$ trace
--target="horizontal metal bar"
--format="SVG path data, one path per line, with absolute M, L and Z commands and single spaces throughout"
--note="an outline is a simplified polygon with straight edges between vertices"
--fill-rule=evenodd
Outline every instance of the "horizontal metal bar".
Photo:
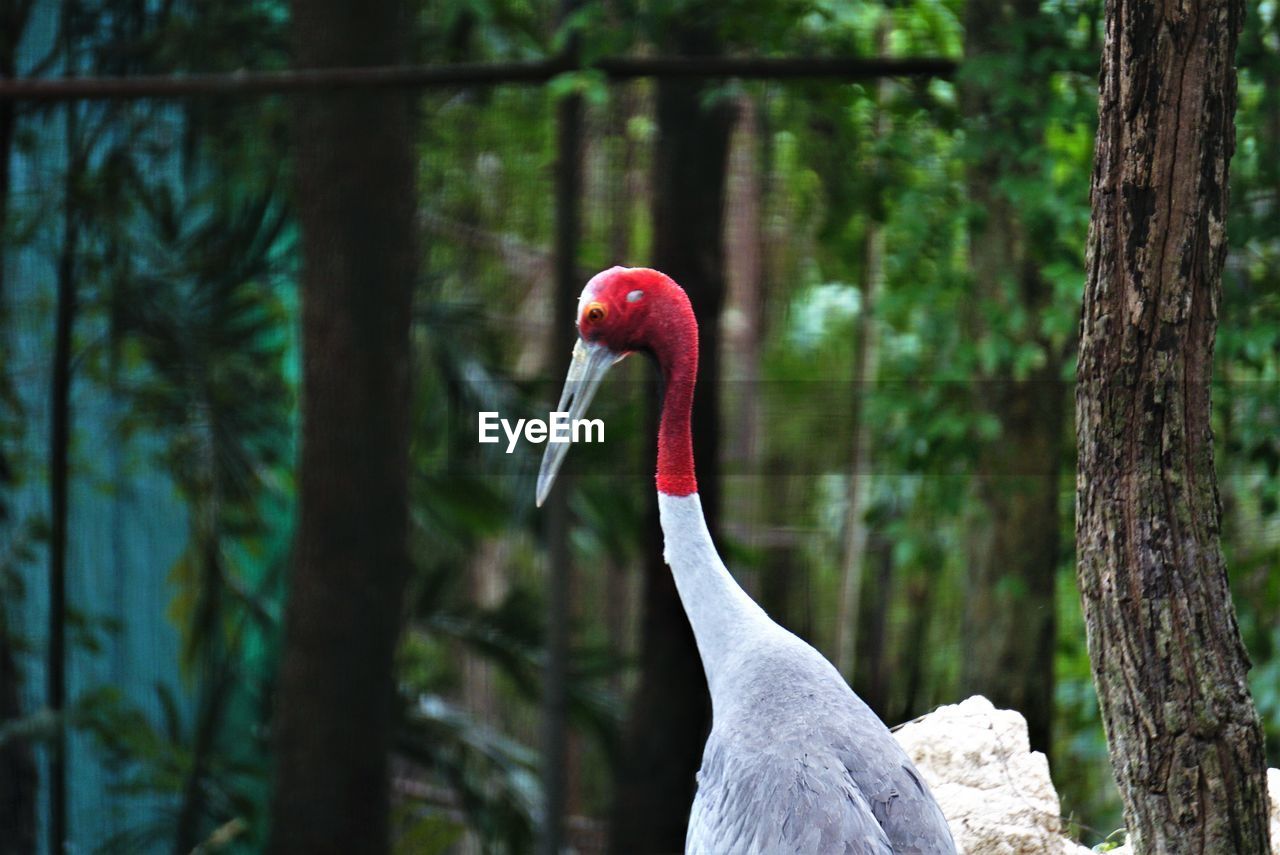
M 939 58 L 761 57 L 621 57 L 597 60 L 593 66 L 612 78 L 621 79 L 646 77 L 665 78 L 679 78 L 684 77 L 766 79 L 834 78 L 846 80 L 864 80 L 885 77 L 948 77 L 958 68 L 955 60 Z
M 91 78 L 0 79 L 0 101 L 50 102 L 76 100 L 176 99 L 193 97 L 282 94 L 349 89 L 403 88 L 408 89 L 541 83 L 568 71 L 596 70 L 615 80 L 643 78 L 723 78 L 766 79 L 832 78 L 850 81 L 890 77 L 948 77 L 956 71 L 957 61 L 941 58 L 871 59 L 786 57 L 623 57 L 600 59 L 582 67 L 561 59 L 513 62 L 316 69 L 269 72 Z

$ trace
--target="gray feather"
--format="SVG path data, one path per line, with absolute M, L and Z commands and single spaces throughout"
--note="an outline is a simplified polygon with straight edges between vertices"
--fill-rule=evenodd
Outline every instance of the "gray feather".
M 726 677 L 725 691 L 717 692 L 714 725 L 705 750 L 685 848 L 692 855 L 809 855 L 954 855 L 955 848 L 944 817 L 903 750 L 883 724 L 821 655 L 791 634 L 781 630 L 737 659 Z

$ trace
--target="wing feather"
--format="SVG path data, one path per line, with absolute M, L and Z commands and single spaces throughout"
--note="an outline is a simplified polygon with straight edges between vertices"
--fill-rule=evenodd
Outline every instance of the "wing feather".
M 708 743 L 686 839 L 686 854 L 694 855 L 895 855 L 889 840 L 870 803 L 840 763 L 812 755 L 798 762 L 772 754 L 743 755 L 727 750 L 714 734 Z
M 686 841 L 689 855 L 949 855 L 956 851 L 946 820 L 904 751 L 884 725 L 819 653 L 789 634 L 779 643 L 745 653 L 723 684 L 715 705 L 715 720 L 705 751 Z

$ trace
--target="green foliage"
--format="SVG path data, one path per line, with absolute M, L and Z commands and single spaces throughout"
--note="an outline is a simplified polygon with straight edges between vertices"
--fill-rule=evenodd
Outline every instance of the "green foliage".
M 765 534 L 782 541 L 798 622 L 820 649 L 832 650 L 855 398 L 872 428 L 875 476 L 867 520 L 884 574 L 868 581 L 864 599 L 884 611 L 878 649 L 890 678 L 884 707 L 897 721 L 957 699 L 972 469 L 1003 428 L 975 390 L 981 378 L 1029 379 L 1050 368 L 1071 380 L 1087 230 L 1101 2 L 1048 0 L 1029 24 L 1004 27 L 976 51 L 959 0 L 853 4 L 831 0 L 667 0 L 580 5 L 565 18 L 550 0 L 455 0 L 415 7 L 412 47 L 421 62 L 520 60 L 556 56 L 575 39 L 583 57 L 719 48 L 738 55 L 970 56 L 958 80 L 718 84 L 709 97 L 753 108 L 759 123 L 747 148 L 761 172 L 761 385 L 749 391 L 762 421 L 753 474 L 768 482 L 768 525 L 727 502 L 728 555 L 758 589 L 770 559 Z M 132 827 L 105 847 L 127 852 L 171 843 L 183 808 L 197 811 L 202 842 L 248 852 L 264 840 L 271 682 L 294 497 L 297 371 L 294 227 L 287 202 L 288 103 L 267 101 L 83 107 L 85 178 L 71 191 L 84 225 L 84 378 L 119 397 L 121 434 L 155 453 L 138 464 L 170 475 L 190 518 L 190 544 L 172 568 L 169 616 L 182 629 L 184 690 L 131 699 L 109 685 L 88 690 L 65 722 L 40 714 L 0 725 L 0 739 L 40 740 L 65 723 L 94 735 L 123 795 L 143 795 Z M 651 83 L 616 84 L 584 71 L 560 76 L 544 87 L 512 86 L 425 92 L 419 100 L 419 194 L 425 263 L 415 306 L 410 586 L 398 667 L 402 722 L 395 745 L 409 785 L 396 791 L 400 851 L 447 852 L 465 838 L 493 851 L 527 851 L 540 807 L 537 718 L 545 658 L 540 523 L 531 503 L 537 449 L 504 450 L 474 443 L 476 411 L 526 417 L 546 411 L 568 342 L 548 343 L 556 100 L 574 93 L 586 102 L 581 268 L 646 263 L 651 236 L 649 180 L 657 139 Z M 1280 446 L 1275 393 L 1280 377 L 1280 49 L 1274 5 L 1252 4 L 1241 46 L 1240 104 L 1214 402 L 1227 555 L 1270 751 L 1280 751 L 1280 575 Z M 636 579 L 651 488 L 650 371 L 631 359 L 593 407 L 610 428 L 605 445 L 575 449 L 570 502 L 578 603 L 569 700 L 582 751 L 583 812 L 603 815 L 622 697 L 635 677 L 633 613 L 611 624 L 611 606 L 640 609 Z M 287 68 L 286 10 L 278 3 L 158 4 L 115 15 L 109 3 L 84 3 L 81 64 L 95 74 Z M 1092 681 L 1069 548 L 1054 567 L 1058 621 L 1053 769 L 1072 828 L 1102 851 L 1112 848 L 1119 816 Z M 972 194 L 973 164 L 990 168 L 991 198 L 1017 210 L 1025 256 L 1046 295 L 1030 306 L 1012 275 L 981 282 L 970 243 L 994 210 Z M 873 229 L 882 231 L 884 282 L 873 310 L 881 363 L 871 389 L 853 385 Z M 11 539 L 0 559 L 2 601 L 19 602 L 32 537 Z M 111 646 L 112 620 L 78 611 L 67 617 L 80 656 Z M 58 212 L 46 201 L 10 219 L 6 242 L 32 241 Z M 0 438 L 7 442 L 27 416 L 0 372 Z M 32 152 L 53 112 L 41 107 L 24 119 L 19 142 Z M 668 44 L 672 22 L 699 21 L 699 44 Z M 1060 493 L 1061 542 L 1072 542 L 1070 471 Z M 39 462 L 4 456 L 15 479 L 39 477 Z M 726 419 L 726 446 L 742 426 Z
M 1254 665 L 1249 681 L 1266 732 L 1268 755 L 1273 766 L 1280 747 L 1280 705 L 1275 686 L 1280 643 L 1273 617 L 1280 608 L 1280 535 L 1280 414 L 1275 405 L 1280 374 L 1280 208 L 1280 51 L 1280 23 L 1273 4 L 1263 3 L 1248 12 L 1240 44 L 1236 151 L 1231 170 L 1231 205 L 1227 226 L 1230 249 L 1223 283 L 1213 392 L 1216 457 L 1222 491 L 1224 546 L 1242 633 Z
M 112 789 L 118 795 L 144 797 L 162 807 L 99 845 L 103 853 L 130 853 L 162 847 L 174 839 L 181 797 L 193 774 L 199 774 L 209 831 L 201 838 L 225 842 L 228 852 L 250 852 L 262 843 L 249 829 L 263 830 L 268 759 L 258 738 L 236 750 L 226 747 L 201 760 L 192 749 L 197 740 L 181 710 L 180 700 L 162 685 L 155 691 L 161 719 L 157 722 L 111 687 L 103 687 L 80 696 L 71 722 L 94 737 L 109 769 L 116 777 Z
M 1097 844 L 1093 847 L 1093 851 L 1098 852 L 1109 852 L 1120 848 L 1126 844 L 1126 833 L 1125 829 L 1121 828 L 1113 831 L 1108 835 L 1105 840 Z
M 408 806 L 401 806 L 393 811 L 392 827 L 398 830 L 395 836 L 395 852 L 399 855 L 441 855 L 448 852 L 465 834 L 466 826 L 444 813 L 428 811 L 416 811 Z
M 888 85 L 797 83 L 725 87 L 717 96 L 752 100 L 763 118 L 756 154 L 764 168 L 764 240 L 768 287 L 759 406 L 766 426 L 761 457 L 796 475 L 774 480 L 775 518 L 813 533 L 789 551 L 816 642 L 828 646 L 845 492 L 849 399 L 860 394 L 874 431 L 877 484 L 868 514 L 875 535 L 891 544 L 892 584 L 884 643 L 894 656 L 902 718 L 954 697 L 969 501 L 966 485 L 980 447 L 999 440 L 1001 425 L 976 396 L 973 381 L 983 376 L 1025 380 L 1052 366 L 1070 381 L 1083 276 L 1102 5 L 1094 0 L 1045 4 L 1030 25 L 1000 31 L 997 49 L 966 65 L 960 80 Z M 434 114 L 425 195 L 433 209 L 538 247 L 549 244 L 548 112 L 530 96 L 453 97 Z M 580 34 L 588 55 L 605 55 L 648 43 L 663 49 L 662 22 L 697 13 L 730 46 L 745 38 L 751 52 L 875 53 L 880 31 L 891 55 L 959 55 L 966 51 L 960 2 L 912 2 L 882 7 L 842 3 L 748 4 L 732 25 L 694 3 L 635 4 L 634 26 L 622 28 L 603 6 L 575 15 L 566 28 Z M 1223 477 L 1228 510 L 1243 509 L 1228 547 L 1241 605 L 1242 628 L 1260 664 L 1254 679 L 1264 717 L 1274 723 L 1273 661 L 1276 642 L 1250 601 L 1274 603 L 1274 538 L 1262 534 L 1276 513 L 1274 428 L 1265 386 L 1248 395 L 1236 384 L 1215 403 L 1233 417 L 1219 428 L 1221 466 L 1243 477 Z M 1055 777 L 1081 837 L 1097 841 L 1119 817 L 1094 695 L 1069 549 L 1056 567 L 1058 618 Z M 496 251 L 477 259 L 462 245 L 432 247 L 432 270 L 445 294 L 473 294 L 475 309 L 452 328 L 491 369 L 529 361 L 527 341 L 503 322 L 512 306 L 522 306 L 533 265 L 513 267 Z M 1233 302 L 1230 270 L 1224 320 L 1219 342 L 1220 372 L 1237 376 L 1243 365 L 1273 381 L 1276 324 L 1268 289 L 1275 229 L 1266 219 L 1235 220 L 1230 231 L 1257 279 Z M 588 204 L 582 256 L 591 268 L 624 260 L 609 255 L 609 217 L 592 206 L 616 205 L 617 157 L 627 139 L 643 153 L 652 145 L 643 86 L 615 87 L 607 104 L 592 103 L 593 138 L 585 156 Z M 1034 308 L 1020 302 L 1015 281 L 999 281 L 977 301 L 968 240 L 989 213 L 971 199 L 966 165 L 985 158 L 993 165 L 996 193 L 1017 209 L 1036 274 L 1046 285 L 1046 298 Z M 637 549 L 626 537 L 642 517 L 630 494 L 647 488 L 644 480 L 598 481 L 594 449 L 575 449 L 585 476 L 575 500 L 574 550 L 597 568 L 634 562 Z M 1255 19 L 1241 49 L 1254 60 L 1242 77 L 1236 199 L 1257 195 L 1276 148 L 1257 112 L 1275 100 L 1257 80 L 1277 51 Z M 871 389 L 849 389 L 866 265 L 865 235 L 873 223 L 885 229 L 885 285 L 876 309 L 881 348 L 880 381 Z M 644 427 L 600 401 L 613 436 L 626 432 L 626 448 L 611 448 L 607 464 L 617 473 L 644 455 L 631 438 Z M 1072 542 L 1069 425 L 1064 425 L 1061 541 Z M 522 482 L 512 492 L 511 519 L 523 523 Z M 975 108 L 962 93 L 974 84 L 993 96 Z M 514 470 L 471 458 L 464 473 Z M 919 626 L 929 627 L 916 662 L 910 658 Z M 728 544 L 728 551 L 759 561 L 760 550 Z M 634 106 L 622 125 L 611 124 L 628 102 Z M 872 125 L 879 114 L 889 130 L 879 136 Z M 1269 216 L 1275 205 L 1250 205 Z

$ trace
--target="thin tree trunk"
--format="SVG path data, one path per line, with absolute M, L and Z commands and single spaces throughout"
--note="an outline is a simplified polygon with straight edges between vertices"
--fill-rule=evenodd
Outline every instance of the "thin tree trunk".
M 492 609 L 501 603 L 508 590 L 506 570 L 510 563 L 513 537 L 499 535 L 481 540 L 473 551 L 467 569 L 470 602 L 481 609 Z M 452 654 L 460 663 L 461 678 L 459 687 L 464 707 L 484 723 L 495 726 L 499 724 L 501 713 L 494 680 L 494 668 L 490 660 L 461 642 L 451 645 Z
M 202 840 L 207 801 L 206 778 L 217 747 L 226 702 L 233 678 L 230 656 L 223 643 L 222 610 L 222 591 L 223 581 L 221 529 L 222 496 L 214 453 L 219 427 L 216 407 L 206 399 L 205 411 L 208 422 L 202 457 L 202 480 L 209 492 L 196 503 L 196 538 L 200 543 L 202 568 L 200 574 L 201 592 L 192 632 L 197 635 L 199 647 L 191 652 L 200 674 L 199 695 L 191 744 L 191 759 L 177 816 L 174 855 L 183 855 L 192 851 Z
M 891 669 L 891 643 L 889 637 L 889 616 L 892 603 L 892 587 L 894 564 L 892 545 L 881 534 L 871 536 L 867 549 L 867 560 L 875 570 L 869 597 L 862 599 L 861 631 L 858 637 L 858 666 L 853 686 L 858 695 L 884 720 L 890 711 L 891 674 L 898 672 Z
M 902 657 L 904 677 L 902 683 L 900 711 L 891 720 L 908 721 L 932 705 L 932 700 L 924 694 L 923 687 L 927 684 L 926 671 L 929 635 L 928 629 L 936 611 L 937 586 L 932 578 L 917 578 L 907 584 L 908 612 L 911 617 L 905 635 L 905 649 Z
M 202 839 L 207 801 L 207 779 L 217 744 L 227 698 L 232 685 L 232 670 L 226 653 L 219 653 L 220 661 L 203 663 L 200 701 L 198 705 L 191 749 L 191 765 L 184 783 L 182 800 L 176 825 L 174 855 L 183 855 L 192 851 Z
M 47 696 L 49 709 L 60 718 L 66 706 L 66 557 L 68 538 L 69 463 L 72 413 L 71 404 L 73 334 L 77 304 L 76 263 L 79 235 L 79 221 L 76 203 L 80 173 L 78 118 L 78 105 L 69 102 L 65 111 L 64 137 L 66 168 L 63 208 L 63 238 L 58 265 L 54 347 L 50 395 L 49 492 L 50 510 Z M 52 851 L 61 851 L 68 839 L 67 810 L 66 724 L 60 719 L 50 747 L 49 776 L 49 845 Z M 64 60 L 68 76 L 74 73 L 73 35 L 77 4 L 68 2 L 63 11 Z
M 548 499 L 546 526 L 548 571 L 547 642 L 543 712 L 543 776 L 544 811 L 538 850 L 545 855 L 558 855 L 565 843 L 563 822 L 566 811 L 569 776 L 569 740 L 567 706 L 571 614 L 572 569 L 569 542 L 568 472 Z M 562 348 L 574 335 L 575 306 L 581 285 L 575 269 L 581 222 L 581 161 L 582 101 L 576 94 L 562 99 L 557 107 L 557 157 L 555 171 L 555 296 L 551 336 Z M 572 9 L 571 3 L 564 4 L 566 14 Z
M 0 748 L 0 829 L 5 833 L 0 839 L 0 855 L 28 855 L 35 852 L 37 839 L 35 804 L 37 773 L 30 746 L 24 741 L 15 739 Z M 5 609 L 0 606 L 0 725 L 21 716 L 20 695 L 21 674 L 17 663 Z
M 723 460 L 736 482 L 729 515 L 745 525 L 745 546 L 762 552 L 762 560 L 756 575 L 758 600 L 767 613 L 784 626 L 789 626 L 791 577 L 786 573 L 785 550 L 764 545 L 762 536 L 767 532 L 766 520 L 771 504 L 778 502 L 777 483 L 765 478 L 763 444 L 759 440 L 761 394 L 760 381 L 763 317 L 763 176 L 761 170 L 759 116 L 754 96 L 745 93 L 736 99 L 734 124 L 729 146 L 725 192 L 724 244 L 726 289 L 726 321 L 722 339 L 724 387 L 730 393 L 723 406 L 727 415 Z
M 879 353 L 875 314 L 878 296 L 883 287 L 885 242 L 884 228 L 881 222 L 873 220 L 868 223 L 865 241 L 865 273 L 854 360 L 855 383 L 851 411 L 854 427 L 853 450 L 848 481 L 848 500 L 844 521 L 844 533 L 840 572 L 840 596 L 837 606 L 836 631 L 836 667 L 848 679 L 853 679 L 864 569 L 867 554 L 868 529 L 865 517 L 869 505 L 871 482 L 872 428 L 865 414 L 865 400 L 870 395 L 878 375 Z
M 1267 853 L 1267 799 L 1262 732 L 1246 680 L 1249 663 L 1236 622 L 1220 541 L 1220 509 L 1213 454 L 1210 383 L 1226 241 L 1228 166 L 1234 146 L 1235 74 L 1232 64 L 1244 10 L 1238 0 L 1211 0 L 1185 5 L 1109 0 L 1100 87 L 1099 118 L 1077 387 L 1077 528 L 1078 570 L 1093 672 L 1129 834 L 1138 853 Z
M 38 780 L 36 766 L 30 745 L 22 738 L 13 738 L 0 747 L 0 828 L 4 833 L 0 838 L 0 855 L 29 855 L 36 851 L 37 837 L 36 801 Z M 0 603 L 0 727 L 22 716 L 21 695 L 22 674 L 17 658 L 15 639 L 9 624 L 8 603 Z M 0 449 L 0 490 L 8 490 L 12 485 L 7 464 Z M 0 495 L 0 525 L 11 526 L 5 497 Z M 5 383 L 7 378 L 0 378 L 0 384 Z M 4 334 L 0 325 L 0 335 Z
M 408 420 L 411 292 L 415 281 L 414 178 L 410 100 L 404 92 L 337 92 L 296 100 L 296 194 L 302 237 L 302 435 L 299 474 L 299 515 L 289 589 L 276 708 L 276 768 L 270 849 L 277 853 L 382 853 L 388 850 L 388 758 L 395 718 L 393 655 L 400 628 L 403 591 L 407 570 Z M 400 61 L 411 18 L 401 4 L 390 0 L 354 5 L 329 0 L 293 4 L 293 28 L 299 66 L 382 65 Z
M 1047 88 L 1032 62 L 1039 49 L 1040 5 L 1038 0 L 972 0 L 966 11 L 966 53 L 975 64 L 996 58 L 1032 77 L 1011 90 L 1007 80 L 974 72 L 963 83 L 963 102 L 975 147 L 967 181 L 971 202 L 983 217 L 971 225 L 970 254 L 976 296 L 968 323 L 973 337 L 1009 336 L 1017 348 L 1038 348 L 1043 364 L 1027 377 L 1005 362 L 978 380 L 977 404 L 1000 423 L 999 437 L 979 447 L 974 478 L 974 512 L 969 528 L 969 588 L 964 601 L 962 685 L 965 693 L 983 693 L 997 706 L 1017 709 L 1027 719 L 1032 749 L 1050 752 L 1054 677 L 1055 577 L 1060 549 L 1058 486 L 1065 403 L 1059 349 L 1038 337 L 1038 319 L 1053 297 L 1050 283 L 1040 274 L 1040 245 L 1022 220 L 1020 204 L 1005 188 L 1008 175 L 1028 177 L 1025 152 L 1042 145 L 1038 121 Z M 1025 329 L 992 329 L 980 306 L 1009 318 L 1016 312 L 1030 319 Z
M 762 346 L 764 285 L 763 182 L 760 159 L 760 124 L 755 99 L 748 94 L 737 99 L 735 128 L 731 139 L 726 186 L 726 219 L 724 233 L 727 300 L 734 323 L 727 325 L 724 335 L 725 376 L 732 384 L 733 391 L 728 408 L 732 420 L 728 456 L 744 474 L 760 482 L 761 444 L 759 440 L 760 404 L 759 387 Z M 745 507 L 740 510 L 749 520 L 760 520 L 759 507 Z M 751 504 L 759 506 L 759 489 L 750 491 Z
M 781 178 L 773 172 L 773 135 L 769 126 L 768 97 L 750 101 L 750 112 L 742 118 L 751 140 L 751 154 L 755 160 L 751 191 L 756 197 L 752 207 L 756 221 L 752 233 L 758 242 L 758 252 L 750 267 L 758 278 L 754 288 L 741 298 L 744 376 L 747 386 L 742 409 L 743 451 L 757 486 L 754 526 L 763 536 L 759 589 L 759 604 L 775 620 L 807 642 L 816 645 L 810 569 L 799 554 L 795 538 L 786 526 L 800 506 L 796 498 L 806 478 L 796 475 L 776 449 L 770 448 L 763 430 L 763 410 L 769 393 L 761 373 L 764 344 L 769 335 L 770 308 L 779 283 L 789 279 L 793 261 L 787 257 L 793 211 L 774 209 L 775 189 Z
M 631 256 L 633 215 L 636 153 L 637 146 L 629 129 L 631 118 L 639 112 L 640 104 L 634 86 L 622 84 L 613 88 L 609 111 L 610 133 L 617 136 L 609 165 L 609 175 L 607 241 L 609 263 L 626 266 Z M 628 619 L 635 607 L 634 586 L 631 582 L 628 566 L 611 554 L 604 569 L 606 577 L 604 612 L 613 654 L 622 662 L 633 653 L 634 621 Z M 615 669 L 609 680 L 611 690 L 620 697 L 623 689 L 623 669 Z M 615 24 L 621 23 L 615 7 L 612 3 L 610 9 Z M 635 388 L 629 388 L 626 393 L 633 396 Z
M 0 748 L 0 826 L 5 832 L 0 838 L 0 855 L 28 855 L 35 852 L 37 839 L 36 816 L 37 773 L 31 747 L 25 740 L 13 739 Z M 11 178 L 10 165 L 17 122 L 16 105 L 12 102 L 0 103 L 0 373 L 0 408 L 6 409 L 17 404 L 8 371 L 9 317 L 5 276 Z M 22 716 L 21 693 L 22 675 L 7 612 L 9 604 L 0 602 L 0 724 Z M 0 80 L 16 77 L 16 52 L 28 22 L 31 2 L 4 0 L 0 4 Z M 0 525 L 12 530 L 13 520 L 9 518 L 6 492 L 13 486 L 14 478 L 5 447 L 10 437 L 0 436 Z M 12 414 L 6 412 L 0 421 L 9 421 Z
M 694 639 L 662 553 L 656 506 L 651 505 L 646 540 L 644 607 L 640 681 L 633 700 L 616 781 L 616 798 L 611 817 L 611 851 L 623 853 L 681 852 L 710 712 L 709 696 Z M 725 171 L 732 117 L 728 104 L 704 105 L 705 87 L 698 82 L 666 80 L 658 85 L 653 264 L 671 276 L 687 291 L 700 323 L 700 375 L 692 422 L 701 499 L 711 530 L 715 533 L 720 499 L 718 462 L 720 350 L 719 321 L 723 305 L 722 210 Z M 684 30 L 674 40 L 687 53 L 704 54 L 716 49 L 708 31 Z
M 864 269 L 861 307 L 858 318 L 853 368 L 854 392 L 851 408 L 853 435 L 840 570 L 840 588 L 836 619 L 835 666 L 848 680 L 854 677 L 861 600 L 868 535 L 866 520 L 871 484 L 872 429 L 865 415 L 865 403 L 878 377 L 879 357 L 876 305 L 885 279 L 885 254 L 884 207 L 882 201 L 868 218 L 864 240 Z M 889 130 L 889 118 L 886 104 L 890 81 L 883 79 L 877 83 L 875 113 L 869 145 L 874 152 Z M 876 29 L 876 51 L 883 56 L 888 50 L 889 27 L 887 16 Z
M 73 258 L 77 237 L 72 214 L 65 216 L 64 245 L 61 251 L 57 288 L 55 344 L 50 403 L 49 489 L 50 493 L 49 604 L 47 693 L 49 710 L 60 715 L 65 709 L 66 683 L 65 669 L 66 657 L 66 566 L 71 406 L 71 341 L 76 305 Z M 50 750 L 50 790 L 49 839 L 58 850 L 66 839 L 66 728 L 59 722 Z
M 762 484 L 757 527 L 761 530 L 755 545 L 760 554 L 758 602 L 770 617 L 806 641 L 812 641 L 812 629 L 808 604 L 808 578 L 802 562 L 797 560 L 795 538 L 777 522 L 787 510 L 797 506 L 794 496 L 799 481 L 781 457 L 775 454 L 767 456 L 758 464 L 757 479 Z M 763 489 L 764 484 L 770 488 L 767 492 Z
M 637 97 L 633 87 L 625 83 L 614 87 L 609 107 L 609 132 L 615 136 L 614 144 L 611 148 L 612 157 L 609 166 L 609 204 L 606 242 L 610 264 L 626 265 L 631 253 L 632 236 L 633 174 L 636 157 L 636 144 L 630 131 L 630 121 L 637 111 Z
M 725 375 L 733 394 L 726 407 L 731 421 L 727 426 L 727 459 L 736 470 L 740 498 L 731 515 L 747 527 L 747 544 L 762 555 L 756 577 L 758 602 L 774 620 L 806 639 L 811 631 L 805 606 L 807 574 L 796 558 L 793 542 L 778 535 L 777 522 L 788 517 L 792 481 L 781 459 L 770 455 L 761 428 L 763 403 L 766 393 L 761 377 L 772 256 L 765 232 L 767 193 L 765 111 L 755 96 L 744 95 L 737 99 L 737 114 L 729 151 L 726 190 L 724 238 L 728 320 L 724 333 Z

